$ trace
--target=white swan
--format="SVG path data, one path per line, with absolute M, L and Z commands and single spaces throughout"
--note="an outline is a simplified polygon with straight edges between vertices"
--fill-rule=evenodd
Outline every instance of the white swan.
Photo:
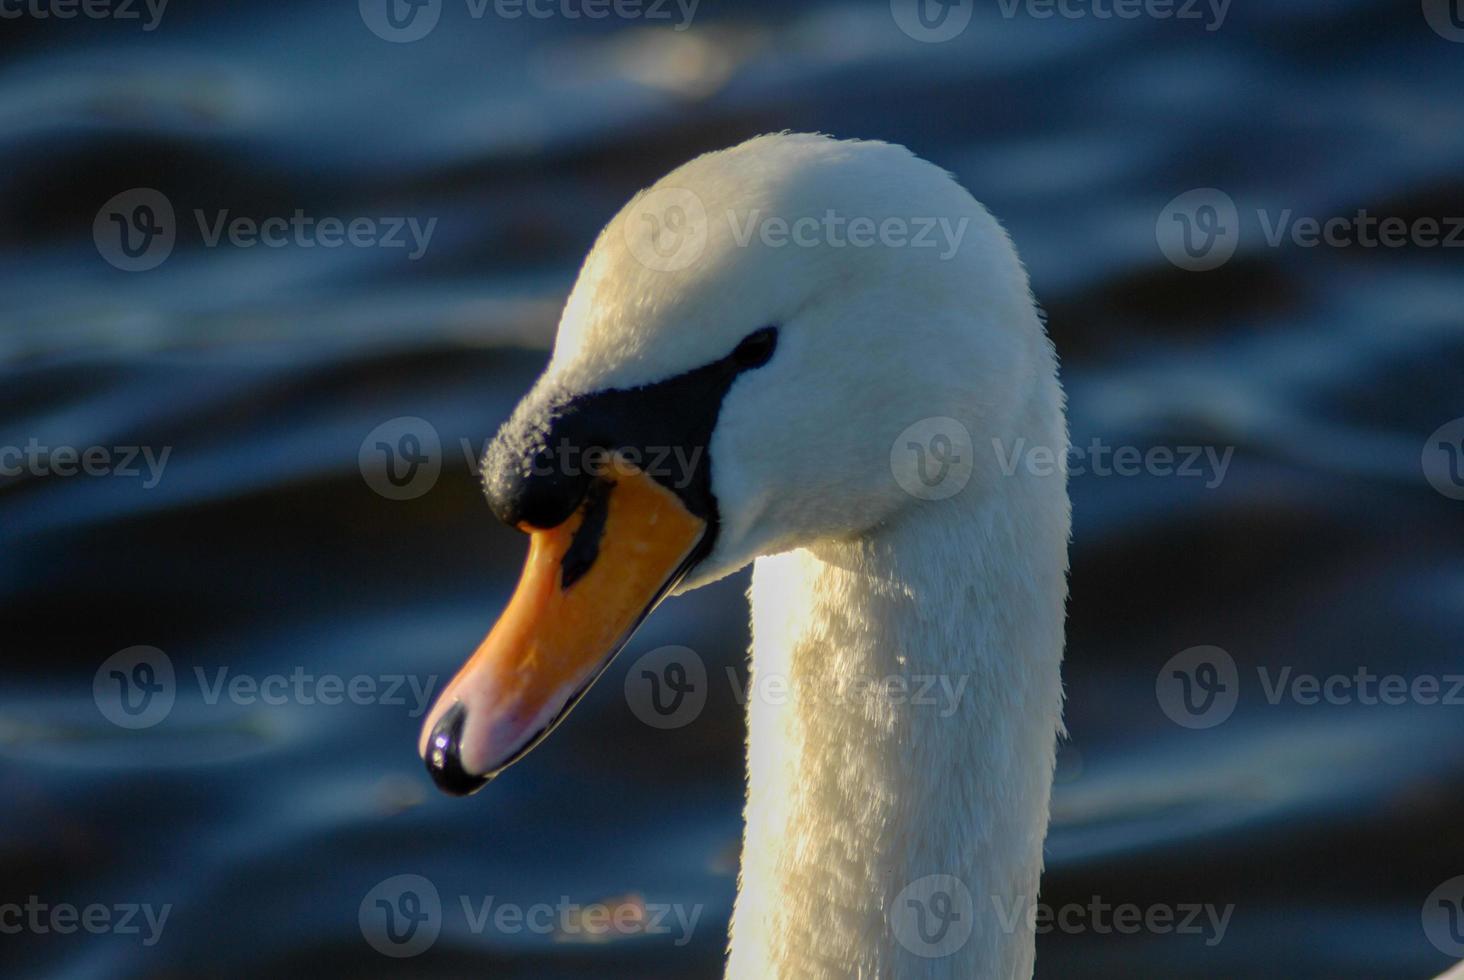
M 420 749 L 440 786 L 468 793 L 524 752 L 560 718 L 664 592 L 699 587 L 754 561 L 752 691 L 787 685 L 788 697 L 750 697 L 746 829 L 727 975 L 738 980 L 837 978 L 1030 978 L 1033 968 L 1032 904 L 1036 902 L 1061 706 L 1060 672 L 1070 517 L 1063 462 L 1067 439 L 1055 358 L 1015 251 L 998 223 L 946 173 L 894 145 L 788 134 L 767 136 L 689 162 L 634 199 L 601 233 L 567 302 L 549 368 L 498 436 L 484 463 L 488 496 L 499 517 L 533 532 L 529 562 L 509 609 L 427 718 Z M 924 677 L 944 678 L 957 700 L 920 698 Z M 585 458 L 590 447 L 619 450 L 614 460 Z M 907 682 L 872 693 L 869 684 L 894 677 Z

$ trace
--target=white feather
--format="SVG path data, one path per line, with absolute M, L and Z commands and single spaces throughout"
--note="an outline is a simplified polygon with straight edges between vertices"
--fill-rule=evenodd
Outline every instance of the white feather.
M 746 334 L 768 323 L 780 327 L 778 352 L 768 366 L 741 376 L 728 394 L 709 450 L 721 521 L 716 547 L 685 588 L 704 584 L 756 560 L 751 593 L 754 635 L 749 725 L 746 832 L 727 972 L 735 980 L 1029 978 L 1035 950 L 1030 920 L 1010 913 L 1035 904 L 1061 708 L 1060 672 L 1070 517 L 1064 468 L 1067 437 L 1054 356 L 1015 251 L 999 224 L 950 175 L 893 145 L 780 133 L 692 160 L 633 201 L 601 233 L 568 302 L 544 387 L 584 390 L 649 383 L 723 356 Z M 920 500 L 901 489 L 889 462 L 897 436 L 917 421 L 937 417 L 960 420 L 975 452 L 969 485 L 947 500 Z M 894 900 L 904 886 L 931 873 L 956 876 L 973 896 L 971 937 L 950 955 L 928 959 L 898 941 Z M 817 243 L 777 246 L 744 232 L 767 218 L 822 218 L 831 212 L 845 219 L 940 221 L 963 229 L 957 248 Z M 675 270 L 652 268 L 643 259 L 667 198 L 697 202 L 707 215 L 695 261 Z M 851 688 L 893 676 L 927 676 L 961 695 L 924 705 L 909 697 L 858 697 Z M 1038 446 L 1051 452 L 1058 468 L 1010 467 L 1011 454 Z

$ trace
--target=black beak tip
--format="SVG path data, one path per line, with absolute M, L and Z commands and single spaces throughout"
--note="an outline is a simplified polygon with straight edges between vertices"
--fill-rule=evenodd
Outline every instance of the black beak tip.
M 466 718 L 466 708 L 461 702 L 456 702 L 444 713 L 434 727 L 428 742 L 425 763 L 428 771 L 437 787 L 446 794 L 461 797 L 476 793 L 490 782 L 492 777 L 469 773 L 463 767 L 461 761 L 461 737 Z

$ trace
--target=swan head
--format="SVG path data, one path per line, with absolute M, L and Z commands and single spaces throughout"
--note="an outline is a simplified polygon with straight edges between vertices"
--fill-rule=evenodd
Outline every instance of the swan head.
M 1017 255 L 998 222 L 944 171 L 891 144 L 780 133 L 689 161 L 635 198 L 603 229 L 566 304 L 550 364 L 495 439 L 484 461 L 485 491 L 498 518 L 531 533 L 529 565 L 502 618 L 426 719 L 420 749 L 440 788 L 470 793 L 529 749 L 561 719 L 662 597 L 716 580 L 763 556 L 865 534 L 912 508 L 953 506 L 946 493 L 921 491 L 935 465 L 961 496 L 981 496 L 1002 477 L 998 446 L 1036 396 L 1051 353 Z

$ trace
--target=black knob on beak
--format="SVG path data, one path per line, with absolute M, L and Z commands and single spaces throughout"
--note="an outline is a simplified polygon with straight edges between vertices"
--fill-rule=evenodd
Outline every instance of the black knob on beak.
M 539 529 L 558 527 L 574 513 L 588 492 L 595 476 L 589 471 L 593 455 L 589 450 L 596 443 L 581 432 L 580 415 L 573 403 L 546 408 L 536 399 L 521 405 L 492 441 L 482 463 L 485 494 L 493 513 L 504 523 L 516 527 L 523 523 Z
M 710 462 L 705 458 L 725 395 L 739 376 L 769 364 L 778 346 L 778 327 L 766 326 L 752 332 L 730 353 L 705 365 L 661 381 L 634 388 L 610 388 L 570 395 L 553 387 L 537 388 L 523 400 L 489 446 L 482 467 L 486 496 L 497 518 L 510 525 L 549 529 L 565 522 L 585 499 L 610 451 L 626 453 L 630 462 L 677 492 L 692 512 L 715 523 L 716 510 L 710 487 Z

